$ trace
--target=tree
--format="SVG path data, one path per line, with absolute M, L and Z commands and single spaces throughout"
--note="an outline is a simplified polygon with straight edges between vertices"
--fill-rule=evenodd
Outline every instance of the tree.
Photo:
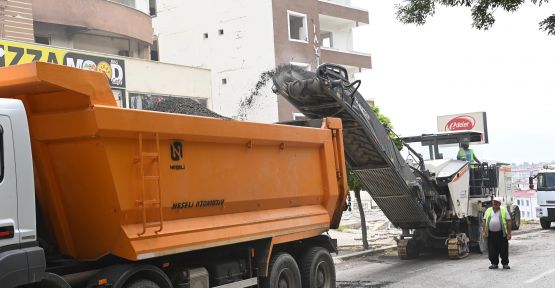
M 356 175 L 348 168 L 348 185 L 350 189 L 354 192 L 358 207 L 361 223 L 363 247 L 366 251 L 369 247 L 367 236 L 366 222 L 364 210 L 362 206 L 360 192 L 364 188 L 362 184 Z M 392 132 L 393 126 L 390 119 L 386 116 L 382 114 L 377 106 L 370 106 L 372 110 L 375 114 L 378 119 L 384 126 L 390 138 L 399 150 L 401 150 L 403 146 L 401 141 L 396 134 Z
M 498 8 L 510 12 L 514 12 L 526 2 L 523 0 L 405 0 L 403 4 L 396 4 L 397 13 L 397 19 L 401 22 L 407 24 L 412 24 L 421 25 L 425 24 L 427 17 L 435 14 L 436 5 L 441 5 L 451 7 L 466 7 L 470 9 L 473 21 L 472 26 L 480 30 L 487 30 L 492 27 L 495 22 L 494 13 Z M 548 33 L 548 35 L 555 35 L 555 14 L 554 14 L 539 22 L 539 29 Z M 549 0 L 531 0 L 532 4 L 540 6 L 549 2 Z
M 404 147 L 403 146 L 402 142 L 398 137 L 392 130 L 393 130 L 393 126 L 390 119 L 386 116 L 381 113 L 379 108 L 376 106 L 370 106 L 372 110 L 375 114 L 377 118 L 382 124 L 385 128 L 387 132 L 389 137 L 393 142 L 399 151 L 400 150 Z
M 362 184 L 356 175 L 348 168 L 348 184 L 350 189 L 354 192 L 357 203 L 361 223 L 362 237 L 363 247 L 366 251 L 369 247 L 367 236 L 366 222 L 364 210 L 362 206 L 360 192 L 363 188 Z

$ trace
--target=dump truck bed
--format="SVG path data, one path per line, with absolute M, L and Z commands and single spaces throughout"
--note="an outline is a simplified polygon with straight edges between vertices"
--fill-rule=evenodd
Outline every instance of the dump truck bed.
M 338 224 L 344 206 L 346 184 L 340 120 L 331 118 L 324 120 L 321 129 L 243 122 L 221 119 L 117 108 L 106 78 L 103 74 L 43 63 L 34 63 L 0 69 L 0 97 L 21 99 L 27 109 L 35 169 L 37 197 L 43 220 L 54 236 L 60 253 L 82 260 L 93 260 L 109 254 L 132 260 L 141 259 L 260 239 L 274 239 L 274 243 L 316 236 Z

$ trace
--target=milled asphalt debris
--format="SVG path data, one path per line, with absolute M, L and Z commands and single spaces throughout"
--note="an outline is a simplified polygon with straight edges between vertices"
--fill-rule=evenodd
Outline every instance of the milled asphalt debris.
M 149 105 L 145 105 L 144 109 L 154 111 L 170 113 L 191 115 L 226 119 L 230 119 L 214 112 L 205 107 L 193 99 L 181 97 L 166 97 L 159 101 L 152 101 Z

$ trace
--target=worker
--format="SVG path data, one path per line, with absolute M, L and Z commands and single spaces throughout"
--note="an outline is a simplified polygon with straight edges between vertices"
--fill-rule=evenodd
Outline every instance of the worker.
M 482 234 L 483 238 L 487 238 L 489 259 L 491 263 L 488 269 L 498 269 L 499 257 L 501 257 L 501 263 L 504 269 L 510 269 L 509 262 L 508 242 L 511 238 L 511 220 L 510 215 L 506 208 L 501 206 L 503 198 L 499 197 L 495 197 L 492 202 L 492 206 L 487 209 L 484 215 L 484 222 Z
M 461 147 L 457 155 L 457 160 L 461 160 L 470 162 L 471 165 L 480 164 L 482 164 L 481 163 L 476 156 L 473 150 L 469 148 L 469 143 L 465 141 L 461 143 Z
M 470 171 L 469 175 L 470 177 L 469 181 L 470 185 L 469 189 L 470 195 L 479 195 L 482 193 L 481 188 L 482 184 L 480 179 L 476 179 L 476 174 L 481 175 L 481 171 L 475 172 L 476 169 L 480 170 L 480 167 L 476 166 L 476 163 L 481 165 L 481 163 L 476 156 L 473 150 L 469 148 L 469 143 L 470 142 L 466 141 L 461 142 L 461 147 L 457 155 L 457 160 L 469 161 Z

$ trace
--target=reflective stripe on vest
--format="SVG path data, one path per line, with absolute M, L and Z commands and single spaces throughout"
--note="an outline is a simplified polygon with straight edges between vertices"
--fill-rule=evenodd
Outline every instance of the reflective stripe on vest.
M 507 234 L 507 230 L 506 215 L 507 211 L 505 207 L 500 207 L 501 219 L 501 223 L 503 234 L 505 237 Z M 489 231 L 489 225 L 491 218 L 492 213 L 494 208 L 490 207 L 486 210 L 486 222 L 485 220 L 486 226 L 486 231 L 490 232 Z

